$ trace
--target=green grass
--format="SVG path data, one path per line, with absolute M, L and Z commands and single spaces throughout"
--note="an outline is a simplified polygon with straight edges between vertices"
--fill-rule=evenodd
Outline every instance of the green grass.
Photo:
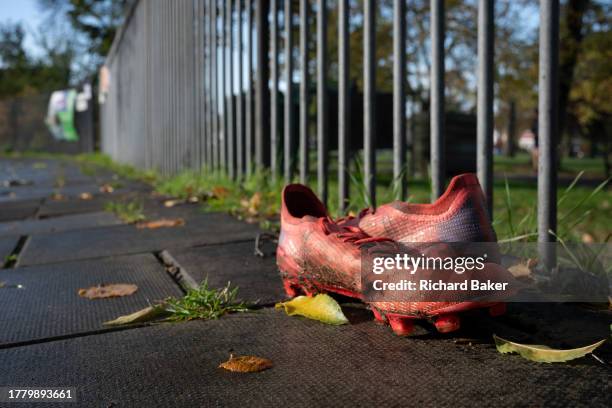
M 266 229 L 278 229 L 278 213 L 283 182 L 281 178 L 272 178 L 269 171 L 259 171 L 240 183 L 232 180 L 222 172 L 211 173 L 187 171 L 172 177 L 161 177 L 150 171 L 145 172 L 136 170 L 129 166 L 117 164 L 103 154 L 79 155 L 76 160 L 83 167 L 92 171 L 102 168 L 112 171 L 123 177 L 147 181 L 160 193 L 179 198 L 198 197 L 204 204 L 204 210 L 228 212 L 242 219 L 258 223 Z M 559 236 L 566 241 L 582 241 L 587 234 L 596 242 L 606 242 L 612 229 L 612 190 L 607 186 L 593 194 L 596 188 L 577 184 L 569 188 L 558 188 Z M 509 179 L 507 183 L 503 180 L 496 180 L 494 184 L 494 223 L 499 239 L 505 240 L 528 234 L 527 239 L 533 239 L 536 229 L 537 185 L 535 181 Z M 388 169 L 388 152 L 383 151 L 378 156 L 381 171 L 378 175 L 377 196 L 379 204 L 394 200 L 394 183 Z M 601 159 L 563 159 L 564 175 L 583 173 L 581 179 L 603 174 Z M 358 160 L 351 169 L 350 202 L 348 210 L 356 213 L 369 204 L 362 186 L 362 175 Z M 514 158 L 495 156 L 495 169 L 498 175 L 507 169 L 509 174 L 522 173 L 521 166 L 526 166 L 530 171 L 529 156 L 520 153 Z M 430 184 L 428 180 L 408 177 L 408 201 L 418 203 L 430 202 Z M 331 159 L 328 209 L 333 216 L 340 216 L 337 194 L 337 169 Z M 139 213 L 122 204 L 112 212 Z M 310 173 L 309 184 L 317 192 L 316 174 Z
M 228 313 L 245 312 L 249 311 L 247 304 L 243 302 L 236 302 L 238 287 L 232 288 L 229 282 L 223 289 L 215 289 L 209 288 L 206 280 L 204 280 L 197 289 L 191 289 L 181 298 L 169 298 L 164 301 L 164 308 L 170 315 L 166 320 L 173 321 L 183 321 L 197 319 L 217 319 Z
M 116 216 L 126 223 L 130 224 L 145 220 L 145 216 L 143 210 L 143 202 L 136 200 L 128 202 L 110 202 L 106 203 L 105 208 L 106 211 L 114 213 Z

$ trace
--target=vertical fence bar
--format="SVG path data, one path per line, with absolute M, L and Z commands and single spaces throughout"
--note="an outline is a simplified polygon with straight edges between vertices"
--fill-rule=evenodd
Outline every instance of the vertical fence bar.
M 245 114 L 246 118 L 245 135 L 245 157 L 246 175 L 250 176 L 252 171 L 253 145 L 253 82 L 252 78 L 253 42 L 253 27 L 252 4 L 252 0 L 246 0 L 247 26 L 247 47 L 246 76 L 247 80 L 246 99 Z
M 558 127 L 558 92 L 559 80 L 558 76 L 559 42 L 559 0 L 540 0 L 539 69 L 538 133 L 539 143 L 538 174 L 538 239 L 540 243 L 554 242 L 557 224 L 557 159 L 556 155 Z M 553 245 L 542 245 L 541 256 L 547 268 L 553 268 L 556 263 L 556 254 Z
M 213 156 L 213 140 L 214 136 L 213 127 L 213 91 L 214 83 L 212 74 L 213 70 L 212 56 L 213 52 L 212 19 L 212 11 L 211 2 L 207 0 L 207 12 L 206 16 L 207 24 L 207 36 L 205 45 L 208 49 L 207 60 L 206 58 L 207 80 L 208 84 L 206 93 L 207 103 L 207 128 L 208 134 L 206 142 L 207 167 L 208 171 L 212 171 L 214 169 Z
M 338 116 L 338 189 L 339 209 L 340 213 L 344 213 L 347 209 L 349 196 L 349 165 L 348 152 L 349 148 L 348 143 L 350 139 L 350 114 L 349 69 L 350 59 L 349 52 L 349 27 L 348 23 L 349 13 L 349 0 L 339 0 L 338 7 Z
M 375 44 L 376 7 L 375 0 L 364 0 L 364 99 L 364 179 L 367 195 L 373 209 L 376 205 L 376 166 L 375 109 L 376 89 L 375 85 L 376 77 Z
M 271 147 L 270 158 L 270 163 L 272 178 L 276 178 L 278 163 L 277 165 L 278 143 L 278 81 L 278 9 L 277 0 L 271 0 L 270 5 L 272 14 L 271 19 L 271 31 L 270 35 L 271 39 L 270 52 L 272 60 L 271 63 L 271 70 L 270 74 L 271 78 L 270 110 L 271 134 L 270 149 Z
M 220 133 L 220 162 L 222 170 L 227 172 L 227 127 L 227 92 L 226 90 L 227 82 L 225 65 L 227 60 L 226 57 L 226 9 L 224 6 L 224 2 L 222 0 L 220 8 L 220 16 L 221 32 L 219 37 L 220 43 L 220 57 L 221 65 L 220 69 L 221 73 L 220 83 L 221 89 L 219 98 L 222 111 L 222 115 L 220 119 L 221 128 Z
M 405 66 L 406 60 L 405 56 L 406 38 L 406 5 L 404 0 L 394 0 L 394 21 L 393 25 L 394 53 L 394 73 L 393 101 L 394 119 L 393 156 L 393 170 L 394 180 L 397 184 L 397 193 L 396 198 L 402 200 L 406 198 L 406 177 L 405 172 L 406 142 L 406 120 L 405 116 L 406 104 L 405 94 L 406 72 Z
M 212 90 L 212 121 L 213 132 L 212 136 L 213 152 L 213 166 L 216 170 L 220 170 L 220 146 L 219 117 L 219 100 L 218 96 L 219 90 L 219 85 L 217 63 L 218 50 L 217 41 L 217 0 L 210 0 L 211 14 L 211 48 Z
M 480 184 L 483 186 L 490 218 L 492 218 L 493 204 L 493 95 L 494 78 L 493 74 L 494 52 L 494 0 L 479 0 L 478 15 L 478 68 L 477 123 L 477 172 Z
M 285 1 L 284 19 L 285 25 L 285 73 L 286 87 L 284 110 L 284 178 L 287 183 L 291 181 L 293 174 L 293 146 L 294 142 L 293 131 L 293 82 L 292 78 L 293 72 L 293 60 L 292 56 L 293 44 L 293 36 L 292 1 Z
M 308 86 L 309 79 L 308 70 L 308 17 L 309 7 L 308 0 L 300 0 L 300 65 L 300 91 L 299 132 L 299 163 L 300 183 L 307 184 L 309 162 L 308 153 L 308 107 L 309 103 Z
M 225 70 L 228 74 L 227 117 L 227 136 L 226 141 L 227 145 L 228 171 L 230 178 L 235 179 L 235 174 L 236 164 L 235 155 L 236 141 L 234 129 L 234 87 L 235 89 L 233 62 L 234 58 L 233 35 L 233 0 L 226 0 L 226 11 L 227 25 L 226 29 L 227 41 L 226 54 L 227 58 Z
M 431 78 L 430 101 L 430 158 L 432 189 L 432 199 L 434 200 L 443 194 L 444 189 L 445 171 L 444 160 L 445 160 L 444 117 L 444 40 L 444 19 L 445 15 L 444 6 L 444 0 L 431 0 Z
M 269 74 L 268 58 L 269 36 L 269 30 L 268 15 L 270 7 L 269 0 L 257 0 L 256 7 L 257 56 L 256 113 L 255 117 L 256 121 L 255 147 L 256 161 L 257 166 L 263 166 L 269 164 L 269 151 L 268 146 L 270 135 L 270 119 L 269 115 L 270 95 L 268 86 Z
M 237 177 L 241 179 L 244 173 L 244 124 L 243 115 L 244 111 L 243 94 L 243 79 L 244 75 L 243 68 L 243 22 L 242 15 L 243 11 L 242 4 L 242 0 L 237 0 L 236 13 L 237 11 L 237 40 L 236 44 L 237 48 L 237 84 L 238 92 L 236 98 L 236 139 L 237 140 L 236 149 Z
M 317 5 L 317 154 L 318 158 L 317 163 L 317 169 L 318 191 L 322 201 L 326 206 L 328 198 L 328 135 L 327 120 L 328 116 L 327 107 L 327 23 L 327 7 L 326 0 L 318 0 Z

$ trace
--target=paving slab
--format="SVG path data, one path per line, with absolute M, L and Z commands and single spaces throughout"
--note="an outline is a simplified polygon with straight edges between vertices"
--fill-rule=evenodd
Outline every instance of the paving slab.
M 29 200 L 21 200 L 9 202 L 0 202 L 0 222 L 15 220 L 21 220 L 35 216 L 41 203 L 41 199 L 33 199 Z
M 30 220 L 6 222 L 0 223 L 0 236 L 13 235 L 29 235 L 62 231 L 91 228 L 103 226 L 118 225 L 124 223 L 113 214 L 108 212 L 93 212 L 91 213 L 69 215 L 51 218 Z
M 260 312 L 232 315 L 213 321 L 161 325 L 0 350 L 4 370 L 0 370 L 0 384 L 18 386 L 34 385 L 76 387 L 80 406 L 162 406 L 166 407 L 237 406 L 259 407 L 282 406 L 300 407 L 327 406 L 351 407 L 356 406 L 472 406 L 476 403 L 488 406 L 568 406 L 609 407 L 610 376 L 607 368 L 583 359 L 573 364 L 558 365 L 533 363 L 516 356 L 498 354 L 492 344 L 478 344 L 470 348 L 455 344 L 452 338 L 403 338 L 395 336 L 385 327 L 366 321 L 346 326 L 330 326 L 297 317 L 289 317 L 278 311 L 268 309 Z M 274 362 L 273 368 L 259 373 L 233 373 L 217 368 L 231 354 L 264 356 Z
M 181 296 L 181 291 L 155 257 L 150 254 L 138 255 L 101 260 L 72 262 L 43 266 L 9 269 L 0 271 L 0 279 L 7 285 L 22 285 L 22 289 L 11 287 L 1 289 L 0 304 L 0 346 L 18 342 L 25 342 L 104 329 L 103 322 L 144 308 L 151 302 L 170 296 Z M 129 283 L 138 285 L 138 290 L 133 295 L 122 297 L 92 300 L 81 297 L 77 294 L 79 289 L 94 286 L 103 283 Z M 23 311 L 28 311 L 25 317 Z
M 17 245 L 19 238 L 18 236 L 7 236 L 5 237 L 0 237 L 0 268 L 5 263 L 5 259 L 11 254 Z
M 184 226 L 178 227 L 151 229 L 139 229 L 132 225 L 103 227 L 81 231 L 69 231 L 33 236 L 28 242 L 21 253 L 18 265 L 22 266 L 81 259 L 95 258 L 127 254 L 157 251 L 166 249 L 225 243 L 248 240 L 253 239 L 259 231 L 257 227 L 243 223 L 226 214 L 218 213 L 206 213 L 193 218 L 187 219 Z
M 99 192 L 99 188 L 98 184 L 86 183 L 85 184 L 71 185 L 60 188 L 52 186 L 24 186 L 12 188 L 0 194 L 0 202 L 8 202 L 29 199 L 42 199 L 49 198 L 57 193 L 67 197 L 77 197 L 83 193 L 87 193 L 94 194 Z
M 40 218 L 56 217 L 70 214 L 74 214 L 104 211 L 105 207 L 108 202 L 117 200 L 118 197 L 106 194 L 95 195 L 89 200 L 82 200 L 77 198 L 73 198 L 64 200 L 56 200 L 46 199 L 41 206 L 39 213 Z
M 239 299 L 250 302 L 258 301 L 259 304 L 268 304 L 277 302 L 286 298 L 276 266 L 275 256 L 271 255 L 262 258 L 254 255 L 254 240 L 246 242 L 184 249 L 168 250 L 170 254 L 185 271 L 189 275 L 198 283 L 206 279 L 211 287 L 222 288 L 229 282 L 234 286 L 239 286 Z M 265 248 L 267 254 L 274 254 L 274 248 Z

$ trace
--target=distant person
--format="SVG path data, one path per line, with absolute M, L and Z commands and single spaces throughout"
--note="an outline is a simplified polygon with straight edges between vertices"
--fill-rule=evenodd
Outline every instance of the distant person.
M 538 170 L 539 147 L 538 128 L 538 110 L 537 107 L 534 111 L 533 117 L 531 123 L 531 127 L 530 129 L 534 137 L 534 143 L 533 147 L 531 151 L 531 160 L 532 168 L 536 173 Z

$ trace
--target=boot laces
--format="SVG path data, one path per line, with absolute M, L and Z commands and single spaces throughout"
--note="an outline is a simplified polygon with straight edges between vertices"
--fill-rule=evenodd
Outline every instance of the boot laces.
M 340 225 L 338 222 L 334 222 L 330 217 L 321 217 L 318 222 L 326 235 L 334 234 L 344 242 L 349 242 L 358 245 L 374 242 L 388 242 L 393 240 L 383 237 L 372 237 L 368 235 L 358 227 L 344 224 Z

